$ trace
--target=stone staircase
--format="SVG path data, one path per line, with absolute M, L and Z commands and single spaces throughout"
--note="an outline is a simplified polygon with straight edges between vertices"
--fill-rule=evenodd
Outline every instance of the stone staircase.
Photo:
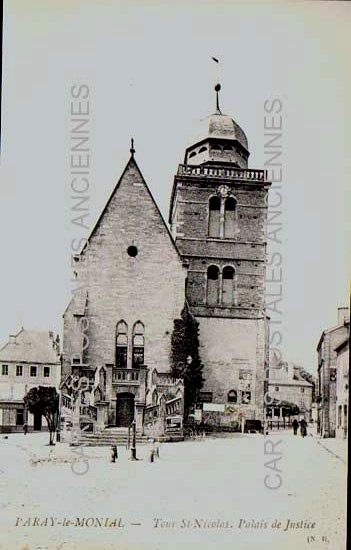
M 128 441 L 128 428 L 123 428 L 111 427 L 94 433 L 90 432 L 82 432 L 75 445 L 84 446 L 110 446 L 114 445 L 121 446 L 126 446 Z M 136 445 L 150 443 L 150 438 L 137 432 L 136 435 Z M 132 437 L 132 433 L 130 433 L 130 442 Z

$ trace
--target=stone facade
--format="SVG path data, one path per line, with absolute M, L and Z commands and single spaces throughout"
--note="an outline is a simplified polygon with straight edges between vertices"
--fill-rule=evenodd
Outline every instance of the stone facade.
M 200 352 L 204 367 L 204 375 L 205 381 L 203 392 L 212 394 L 211 402 L 230 406 L 237 403 L 246 418 L 260 418 L 263 406 L 263 380 L 264 376 L 263 369 L 265 359 L 264 336 L 264 320 L 257 320 L 237 319 L 236 322 L 231 322 L 226 318 L 217 318 L 199 317 L 200 333 Z M 257 370 L 257 363 L 263 368 Z M 236 402 L 233 397 L 233 390 L 236 395 Z M 261 350 L 257 345 L 261 341 Z
M 153 379 L 153 372 L 168 373 L 174 319 L 179 318 L 184 305 L 184 294 L 186 270 L 168 230 L 132 155 L 123 174 L 91 234 L 88 243 L 74 260 L 74 267 L 77 278 L 77 290 L 64 315 L 64 343 L 62 360 L 63 380 L 73 374 L 87 377 L 90 381 L 89 396 L 85 395 L 80 405 L 92 407 L 91 413 L 100 428 L 108 426 L 128 426 L 135 416 L 138 430 L 142 430 L 144 410 L 149 406 L 157 406 L 164 392 L 159 389 L 158 401 L 153 401 L 153 391 L 158 388 Z M 179 389 L 179 383 L 173 380 L 167 384 L 167 399 L 175 398 Z
M 335 349 L 337 356 L 336 365 L 336 416 L 337 414 L 336 423 L 336 437 L 340 439 L 347 439 L 348 429 L 349 399 L 349 337 L 347 337 Z
M 23 398 L 30 389 L 39 385 L 59 388 L 61 366 L 60 359 L 59 339 L 51 332 L 30 331 L 22 328 L 18 334 L 10 336 L 8 342 L 0 350 L 0 432 L 9 432 L 22 431 L 24 422 L 28 424 L 28 431 L 39 431 L 47 428 L 46 420 L 41 416 L 36 418 L 24 408 Z
M 349 322 L 349 312 L 348 308 L 338 308 L 338 325 L 324 331 L 321 336 L 317 347 L 318 359 L 318 397 L 319 401 L 318 416 L 318 428 L 319 432 L 322 437 L 335 437 L 336 431 L 336 394 L 337 362 L 337 353 L 334 349 L 349 336 L 350 325 Z

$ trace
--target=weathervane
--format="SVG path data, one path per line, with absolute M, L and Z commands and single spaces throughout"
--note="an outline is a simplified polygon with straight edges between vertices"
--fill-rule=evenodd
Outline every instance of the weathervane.
M 217 73 L 217 83 L 214 88 L 216 93 L 216 114 L 222 114 L 219 105 L 219 91 L 221 90 L 221 86 L 218 81 L 219 80 L 219 76 Z M 213 57 L 212 56 L 212 60 L 218 65 L 219 68 L 219 61 L 217 58 Z
M 214 88 L 216 92 L 216 113 L 218 114 L 222 114 L 219 105 L 219 91 L 221 90 L 221 86 L 218 82 Z

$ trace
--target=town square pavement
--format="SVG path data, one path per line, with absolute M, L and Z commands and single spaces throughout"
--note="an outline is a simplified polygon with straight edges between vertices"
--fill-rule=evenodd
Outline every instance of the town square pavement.
M 331 443 L 311 435 L 304 439 L 289 432 L 280 432 L 266 436 L 237 434 L 227 438 L 201 438 L 187 442 L 160 445 L 160 457 L 153 462 L 149 461 L 151 445 L 140 445 L 137 449 L 138 461 L 129 461 L 129 451 L 119 447 L 117 463 L 110 462 L 111 450 L 105 447 L 77 448 L 62 442 L 51 448 L 47 446 L 48 434 L 0 434 L 0 550 L 150 550 L 176 549 L 212 550 L 216 549 L 247 550 L 278 549 L 345 550 L 346 480 L 346 445 Z

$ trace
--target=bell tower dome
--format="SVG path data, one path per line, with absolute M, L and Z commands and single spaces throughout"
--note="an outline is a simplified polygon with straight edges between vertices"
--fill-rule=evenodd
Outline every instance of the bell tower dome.
M 216 97 L 216 111 L 202 122 L 195 139 L 195 143 L 188 147 L 185 153 L 184 164 L 188 165 L 217 164 L 229 164 L 233 167 L 242 168 L 247 168 L 249 154 L 247 137 L 239 125 L 230 117 L 222 113 L 219 104 L 219 92 L 222 86 L 218 83 L 215 87 Z

